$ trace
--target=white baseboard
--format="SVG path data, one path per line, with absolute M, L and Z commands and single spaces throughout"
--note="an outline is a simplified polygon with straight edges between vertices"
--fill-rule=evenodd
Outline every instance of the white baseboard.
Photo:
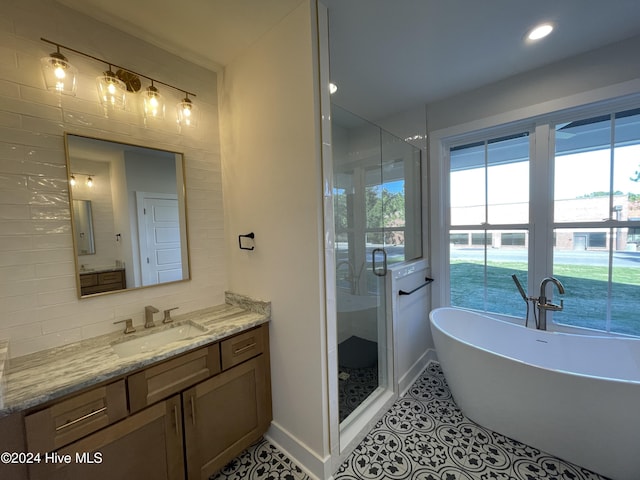
M 429 362 L 436 360 L 437 362 L 437 355 L 435 349 L 427 349 L 420 357 L 398 381 L 398 386 L 399 396 L 401 397 L 406 394 L 407 391 L 410 387 L 418 378 L 427 366 Z
M 331 478 L 331 456 L 321 458 L 306 445 L 277 423 L 272 421 L 271 425 L 265 436 L 269 442 L 275 446 L 305 472 L 312 480 L 325 480 Z

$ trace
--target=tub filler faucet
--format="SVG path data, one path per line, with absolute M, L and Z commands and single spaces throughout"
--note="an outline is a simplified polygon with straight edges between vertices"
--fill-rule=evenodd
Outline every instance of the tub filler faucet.
M 546 313 L 548 310 L 555 311 L 563 311 L 563 301 L 561 300 L 559 305 L 549 302 L 546 296 L 546 287 L 548 283 L 553 283 L 557 288 L 559 294 L 564 294 L 565 292 L 564 287 L 560 281 L 554 277 L 547 277 L 542 280 L 540 287 L 540 295 L 536 303 L 536 305 L 539 310 L 539 321 L 537 325 L 538 330 L 547 330 Z

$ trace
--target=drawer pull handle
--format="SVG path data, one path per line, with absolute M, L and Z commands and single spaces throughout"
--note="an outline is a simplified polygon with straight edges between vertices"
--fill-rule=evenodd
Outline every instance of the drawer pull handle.
M 192 423 L 195 427 L 196 423 L 196 419 L 195 406 L 194 398 L 192 395 L 190 398 L 191 410 L 192 419 Z
M 233 352 L 234 355 L 238 355 L 255 347 L 256 347 L 257 343 L 255 342 L 253 342 L 253 343 L 237 349 Z
M 91 412 L 83 416 L 59 426 L 55 428 L 56 432 L 57 432 L 81 422 L 106 411 L 107 407 L 106 406 Z

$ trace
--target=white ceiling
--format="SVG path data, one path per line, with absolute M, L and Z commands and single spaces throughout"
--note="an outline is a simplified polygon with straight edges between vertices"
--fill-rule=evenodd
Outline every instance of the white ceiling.
M 640 0 L 320 0 L 329 8 L 332 80 L 340 86 L 335 101 L 364 117 L 373 120 L 462 92 L 636 35 L 640 35 Z M 230 62 L 300 4 L 302 0 L 136 0 L 58 0 L 63 4 L 103 21 L 198 64 L 215 70 Z M 525 41 L 524 36 L 531 27 L 542 21 L 554 22 L 556 29 L 549 37 L 534 44 Z

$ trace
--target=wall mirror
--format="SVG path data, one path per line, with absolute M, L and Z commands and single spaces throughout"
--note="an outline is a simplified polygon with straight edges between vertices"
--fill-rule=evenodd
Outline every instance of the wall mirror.
M 187 233 L 186 198 L 183 155 L 179 153 L 69 134 L 65 134 L 69 188 L 78 291 L 79 298 L 190 279 Z

